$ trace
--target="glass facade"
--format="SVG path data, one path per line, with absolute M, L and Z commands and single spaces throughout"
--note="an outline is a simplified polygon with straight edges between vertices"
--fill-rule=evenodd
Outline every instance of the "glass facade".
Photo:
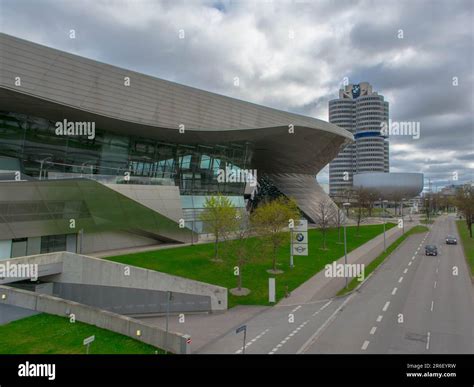
M 217 181 L 218 169 L 250 169 L 251 152 L 248 143 L 202 144 L 189 145 L 163 142 L 131 135 L 121 135 L 95 128 L 95 138 L 89 139 L 85 136 L 63 136 L 55 134 L 55 123 L 44 118 L 9 112 L 0 112 L 0 155 L 20 160 L 23 174 L 33 177 L 47 177 L 50 173 L 107 175 L 124 176 L 126 172 L 130 172 L 130 183 L 134 178 L 167 179 L 180 187 L 181 195 L 202 195 L 220 193 L 231 195 L 243 195 L 246 183 L 221 183 Z

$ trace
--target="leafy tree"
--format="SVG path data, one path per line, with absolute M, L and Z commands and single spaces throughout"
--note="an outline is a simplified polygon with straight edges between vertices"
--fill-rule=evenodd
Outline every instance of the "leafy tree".
M 458 188 L 455 201 L 459 212 L 461 212 L 465 219 L 467 227 L 469 231 L 470 237 L 471 238 L 473 237 L 472 226 L 474 219 L 474 188 L 470 185 L 465 185 L 459 188 Z
M 271 201 L 262 202 L 253 213 L 251 220 L 256 231 L 262 238 L 265 243 L 271 248 L 272 254 L 272 272 L 277 273 L 276 267 L 277 251 L 284 243 L 289 241 L 289 232 L 284 232 L 288 227 L 290 219 L 297 220 L 300 216 L 298 208 L 294 200 L 281 196 Z
M 214 250 L 214 259 L 218 261 L 219 260 L 219 242 L 222 240 L 226 240 L 228 237 L 236 227 L 236 222 L 237 210 L 229 198 L 220 194 L 219 195 L 207 197 L 204 206 L 204 210 L 200 215 L 200 219 L 203 223 L 205 231 L 213 234 L 215 247 Z

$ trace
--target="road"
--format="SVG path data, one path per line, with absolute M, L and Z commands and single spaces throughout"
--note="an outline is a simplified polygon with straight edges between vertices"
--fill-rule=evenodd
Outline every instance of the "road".
M 417 234 L 408 238 L 366 282 L 357 292 L 345 297 L 290 306 L 276 306 L 264 311 L 247 321 L 247 334 L 246 353 L 280 354 L 311 353 L 374 353 L 378 354 L 395 353 L 415 354 L 434 353 L 474 353 L 474 293 L 461 245 L 445 245 L 445 238 L 447 234 L 457 235 L 454 216 L 442 216 L 432 225 L 429 233 Z M 235 334 L 234 327 L 225 334 L 201 348 L 198 353 L 242 353 L 243 333 Z M 438 257 L 424 256 L 425 244 L 437 244 L 440 253 Z M 457 275 L 452 272 L 456 266 L 458 270 Z

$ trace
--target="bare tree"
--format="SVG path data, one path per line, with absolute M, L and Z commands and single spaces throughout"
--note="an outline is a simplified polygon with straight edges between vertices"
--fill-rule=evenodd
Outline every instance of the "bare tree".
M 340 245 L 341 241 L 341 226 L 342 226 L 345 219 L 345 217 L 344 212 L 342 206 L 342 202 L 340 200 L 334 201 L 336 205 L 337 208 L 334 209 L 334 223 L 338 230 L 338 242 Z
M 354 188 L 354 192 L 356 200 L 355 217 L 357 224 L 357 235 L 360 235 L 360 225 L 364 220 L 367 215 L 369 204 L 369 190 L 361 187 Z
M 461 212 L 465 219 L 467 227 L 469 231 L 470 238 L 474 237 L 473 236 L 472 227 L 474 220 L 474 189 L 471 185 L 466 185 L 459 188 L 456 195 L 456 204 L 459 212 Z
M 334 203 L 328 199 L 324 199 L 318 202 L 317 208 L 316 215 L 314 220 L 322 234 L 323 244 L 322 249 L 326 251 L 326 236 L 328 229 L 334 222 L 335 213 L 337 212 L 334 207 Z

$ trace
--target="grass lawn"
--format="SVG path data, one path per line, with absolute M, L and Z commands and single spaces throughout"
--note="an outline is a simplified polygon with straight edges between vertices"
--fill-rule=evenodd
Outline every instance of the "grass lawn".
M 95 340 L 90 346 L 89 354 L 148 354 L 163 353 L 163 351 L 154 347 L 120 334 L 119 334 L 80 322 L 71 323 L 68 318 L 45 314 L 39 314 L 0 326 L 0 354 L 86 354 L 86 348 L 83 344 L 83 340 L 90 336 L 95 335 Z
M 458 231 L 461 239 L 464 252 L 467 261 L 470 268 L 471 276 L 474 276 L 474 238 L 470 238 L 468 229 L 465 220 L 456 221 Z
M 395 249 L 406 239 L 411 235 L 415 234 L 429 231 L 428 227 L 417 225 L 400 237 L 389 246 L 388 247 L 385 252 L 383 252 L 368 265 L 365 268 L 365 278 L 367 278 Z M 345 288 L 339 291 L 338 295 L 342 295 L 351 291 L 357 287 L 360 283 L 356 277 L 349 282 L 347 289 Z
M 309 256 L 294 256 L 295 267 L 291 270 L 289 266 L 290 256 L 290 249 L 289 242 L 280 249 L 278 253 L 277 268 L 285 272 L 276 276 L 268 274 L 266 270 L 272 267 L 272 260 L 270 254 L 264 252 L 261 247 L 258 238 L 251 238 L 254 254 L 249 263 L 242 269 L 243 281 L 243 286 L 252 290 L 249 295 L 239 297 L 229 294 L 229 308 L 239 304 L 252 305 L 268 305 L 268 278 L 276 277 L 276 296 L 278 300 L 284 297 L 286 288 L 292 291 L 330 263 L 344 255 L 344 245 L 338 243 L 338 229 L 329 229 L 327 236 L 327 250 L 322 250 L 322 235 L 319 230 L 311 229 L 309 233 Z M 220 247 L 223 263 L 212 262 L 214 245 L 211 243 L 175 248 L 158 250 L 105 258 L 113 261 L 167 273 L 221 286 L 231 289 L 237 287 L 237 278 L 234 274 L 235 257 L 223 243 Z M 383 232 L 383 225 L 369 225 L 360 227 L 360 236 L 356 236 L 356 227 L 347 227 L 347 239 L 348 251 L 353 250 Z M 387 229 L 393 228 L 394 224 L 387 223 Z M 341 241 L 343 233 L 341 227 Z

